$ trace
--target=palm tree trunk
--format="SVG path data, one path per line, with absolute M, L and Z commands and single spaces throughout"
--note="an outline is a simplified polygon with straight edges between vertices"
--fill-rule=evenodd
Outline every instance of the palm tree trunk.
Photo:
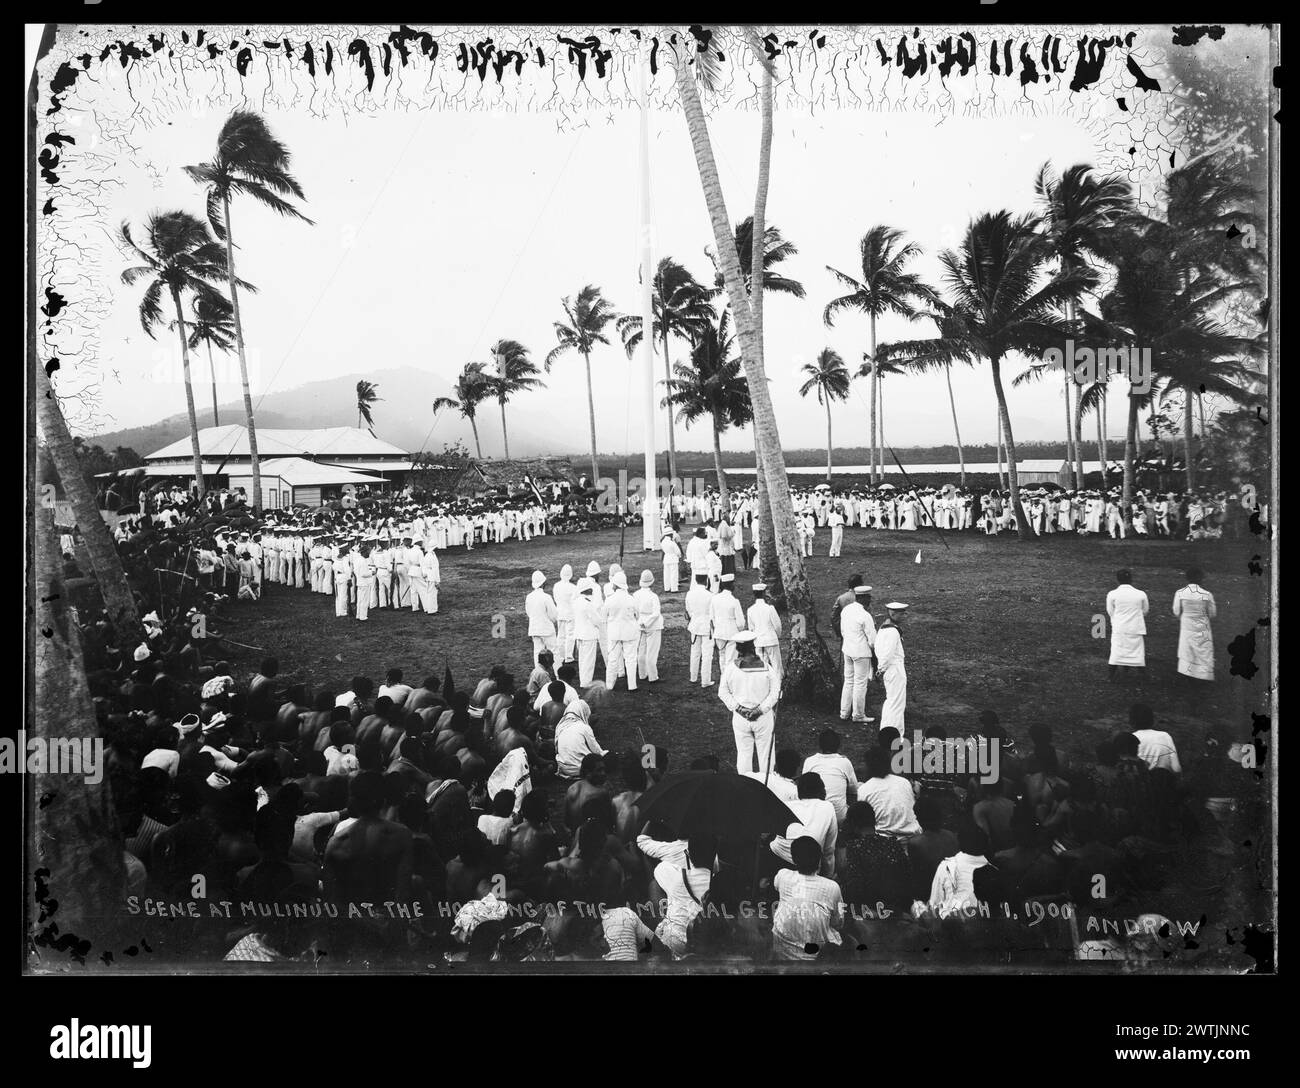
M 1064 375 L 1065 415 L 1067 438 L 1066 463 L 1073 467 L 1075 463 L 1075 447 L 1072 423 L 1072 402 L 1070 386 L 1071 380 L 1068 369 Z
M 219 419 L 217 399 L 217 385 L 215 377 L 215 367 L 213 359 L 211 340 L 207 342 L 207 351 L 209 360 L 212 389 L 214 427 L 220 426 Z
M 1076 437 L 1075 449 L 1076 453 L 1075 472 L 1077 491 L 1082 491 L 1084 486 L 1084 470 L 1082 432 L 1083 405 L 1082 388 L 1076 390 L 1074 401 L 1074 411 L 1073 426 Z
M 103 753 L 99 781 L 91 783 L 94 768 L 83 766 L 83 774 L 56 773 L 51 769 L 27 776 L 28 870 L 48 869 L 45 894 L 35 902 L 27 900 L 32 930 L 40 944 L 59 942 L 60 935 L 74 935 L 94 947 L 119 947 L 112 905 L 122 903 L 126 888 L 123 844 L 115 814 Z M 33 733 L 48 742 L 73 743 L 82 754 L 100 738 L 86 677 L 77 628 L 70 615 L 52 510 L 38 503 L 34 512 L 35 596 L 30 606 L 35 628 L 44 636 L 33 639 Z M 56 415 L 63 420 L 52 393 L 46 406 L 37 409 L 43 422 Z M 47 401 L 48 385 L 38 364 L 44 390 L 39 400 Z M 45 433 L 52 452 L 63 444 Z M 127 651 L 139 634 L 136 629 L 122 648 Z M 106 526 L 95 510 L 94 518 L 107 536 Z M 50 961 L 64 963 L 65 952 Z
M 1075 452 L 1075 464 L 1076 490 L 1081 491 L 1084 485 L 1084 471 L 1081 428 L 1082 418 L 1082 399 L 1083 389 L 1074 380 L 1068 369 L 1065 372 L 1067 387 L 1067 401 L 1069 397 L 1068 387 L 1074 384 L 1075 411 L 1073 415 L 1073 427 L 1072 436 Z M 1076 312 L 1074 299 L 1069 299 L 1067 303 L 1067 315 L 1072 331 L 1075 325 Z
M 997 416 L 996 459 L 997 465 L 998 485 L 1000 490 L 1006 490 L 1005 473 L 1004 475 L 1002 417 L 999 409 Z
M 800 676 L 799 646 L 810 634 L 816 639 L 815 606 L 802 562 L 795 546 L 794 517 L 790 487 L 763 360 L 761 313 L 761 278 L 755 297 L 759 299 L 760 317 L 758 323 L 745 284 L 698 91 L 691 68 L 682 61 L 677 65 L 676 82 L 688 127 L 726 289 L 741 346 L 742 359 L 750 389 L 754 420 L 774 525 L 770 541 L 779 561 L 789 609 L 805 621 L 798 626 L 806 638 L 792 640 L 791 667 L 785 679 Z M 768 155 L 761 154 L 754 234 L 758 262 L 753 265 L 756 276 L 762 277 L 763 207 L 769 176 Z M 770 148 L 770 82 L 764 95 L 764 131 Z
M 964 489 L 966 485 L 966 472 L 964 462 L 964 455 L 955 405 L 955 401 L 951 384 L 951 377 L 950 366 L 945 365 L 945 372 L 956 441 L 959 462 L 961 487 Z
M 233 230 L 231 221 L 229 194 L 225 193 L 222 198 L 226 233 L 226 248 L 230 295 L 246 417 L 246 428 L 249 447 L 253 494 L 251 505 L 254 510 L 260 510 L 262 503 L 262 493 L 259 458 L 253 407 L 252 403 L 236 280 L 236 273 L 234 257 Z
M 470 416 L 469 419 L 471 426 L 475 444 L 476 455 L 479 460 L 482 460 L 481 444 L 477 428 L 475 416 Z
M 871 443 L 870 466 L 870 479 L 873 486 L 879 482 L 877 474 L 877 409 L 878 399 L 877 395 L 878 377 L 876 358 L 876 340 L 875 315 L 869 315 L 869 346 L 871 367 L 870 388 L 870 439 Z M 881 475 L 883 478 L 883 464 L 880 464 Z
M 585 361 L 589 412 L 589 420 L 591 451 L 591 459 L 593 487 L 600 478 L 598 462 L 594 399 L 593 394 L 589 353 L 584 353 L 584 363 Z M 646 485 L 653 490 L 653 481 L 648 481 Z
M 712 429 L 714 461 L 720 499 L 720 503 L 725 513 L 729 511 L 729 490 L 726 475 L 723 467 L 720 443 L 720 432 L 714 416 Z
M 184 317 L 181 305 L 179 289 L 173 287 L 171 291 L 172 297 L 177 314 L 177 324 L 181 347 L 183 370 L 183 377 L 189 422 L 197 498 L 202 499 L 205 493 L 201 449 L 198 434 L 198 425 L 191 378 L 191 372 Z
M 43 367 L 32 351 L 31 364 L 36 376 L 36 410 L 38 424 L 84 542 L 91 568 L 107 613 L 122 646 L 134 645 L 140 634 L 139 614 L 114 541 L 100 512 L 95 496 L 81 471 L 67 424 Z
M 503 446 L 505 459 L 509 459 L 508 437 L 505 406 L 506 403 L 504 399 L 499 401 L 503 435 Z M 593 487 L 597 481 L 593 479 Z
M 668 472 L 671 484 L 678 482 L 676 453 L 675 446 L 675 425 L 671 408 L 667 413 L 668 461 Z M 663 332 L 663 353 L 666 383 L 665 389 L 671 389 L 672 372 L 669 356 L 669 336 L 666 320 Z
M 1000 371 L 1000 360 L 996 357 L 991 360 L 993 379 L 1007 452 L 1007 469 L 1013 507 L 1017 521 L 1018 536 L 1022 541 L 1031 539 L 1033 535 L 1026 517 L 1020 495 L 1017 463 L 1013 436 Z
M 827 422 L 827 470 L 826 479 L 828 484 L 832 482 L 833 474 L 832 445 L 833 445 L 832 430 L 832 423 L 830 403 L 830 398 L 827 394 L 824 399 L 825 403 Z
M 768 587 L 767 597 L 774 607 L 785 609 L 784 589 L 779 564 L 773 544 L 773 523 L 771 506 L 768 497 L 759 435 L 754 428 L 756 480 L 756 515 L 762 545 L 756 557 L 763 581 Z
M 1186 490 L 1189 494 L 1195 491 L 1195 474 L 1193 464 L 1193 392 L 1189 389 L 1185 389 L 1184 395 L 1183 443 L 1184 447 Z
M 1123 516 L 1126 523 L 1130 522 L 1135 485 L 1139 402 L 1130 392 L 1128 398 L 1128 412 L 1125 438 L 1122 501 L 1124 507 Z
M 882 481 L 885 471 L 884 453 L 887 445 L 884 432 L 883 393 L 883 373 L 877 381 L 878 414 L 879 418 L 878 425 L 880 447 L 879 448 L 879 462 Z
M 1099 446 L 1100 456 L 1103 468 L 1103 481 L 1107 476 L 1108 456 L 1107 433 L 1107 407 L 1108 387 L 1103 385 L 1100 396 L 1099 411 Z

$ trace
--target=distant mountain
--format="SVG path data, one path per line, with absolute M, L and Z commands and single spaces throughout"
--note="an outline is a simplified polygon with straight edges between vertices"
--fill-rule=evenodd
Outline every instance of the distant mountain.
M 377 437 L 414 453 L 425 447 L 436 451 L 457 440 L 473 453 L 473 435 L 468 422 L 452 411 L 440 412 L 435 425 L 431 406 L 436 397 L 454 394 L 449 382 L 411 366 L 378 371 L 336 377 L 269 394 L 254 403 L 258 427 L 307 429 L 357 425 L 355 385 L 362 378 L 376 383 L 381 399 L 372 409 Z M 181 413 L 144 426 L 118 430 L 87 438 L 88 442 L 110 449 L 125 445 L 144 456 L 189 435 L 187 415 Z M 522 411 L 510 417 L 511 454 L 526 456 L 580 452 L 578 448 L 556 448 L 556 433 L 530 429 Z M 483 429 L 484 413 L 481 409 L 479 423 L 486 456 L 499 455 L 499 425 L 493 430 L 494 413 L 487 412 L 488 430 Z M 244 423 L 242 399 L 217 406 L 222 424 Z M 212 426 L 211 410 L 198 405 L 199 426 Z

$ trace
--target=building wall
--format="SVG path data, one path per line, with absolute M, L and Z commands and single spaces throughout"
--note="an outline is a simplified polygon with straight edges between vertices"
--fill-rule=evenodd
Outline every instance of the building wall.
M 318 485 L 311 487 L 296 487 L 292 489 L 292 503 L 315 508 L 321 506 L 321 489 Z

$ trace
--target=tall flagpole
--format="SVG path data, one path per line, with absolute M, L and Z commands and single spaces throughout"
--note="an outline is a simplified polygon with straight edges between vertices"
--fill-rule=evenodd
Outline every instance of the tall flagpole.
M 644 492 L 642 506 L 643 528 L 643 547 L 647 550 L 654 550 L 659 544 L 659 500 L 656 473 L 655 382 L 654 370 L 653 283 L 654 270 L 650 203 L 649 136 L 649 110 L 648 87 L 642 49 L 638 50 L 637 65 L 637 83 L 640 111 L 639 156 L 640 234 L 641 243 L 640 270 L 642 333 L 641 354 L 643 393 Z

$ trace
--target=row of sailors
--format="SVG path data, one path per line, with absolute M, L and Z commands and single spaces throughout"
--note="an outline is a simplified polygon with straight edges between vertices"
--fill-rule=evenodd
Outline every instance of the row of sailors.
M 653 588 L 655 575 L 649 569 L 641 572 L 637 591 L 630 593 L 626 575 L 618 563 L 610 565 L 607 581 L 600 583 L 601 565 L 593 560 L 575 583 L 572 565 L 564 565 L 551 593 L 546 590 L 547 576 L 541 571 L 532 572 L 532 589 L 524 603 L 535 664 L 542 651 L 549 651 L 560 664 L 577 660 L 580 688 L 594 682 L 597 652 L 603 660 L 606 687 L 612 690 L 619 676 L 626 676 L 628 690 L 636 690 L 638 679 L 651 683 L 658 682 L 658 658 L 664 624 L 661 603 Z M 780 642 L 783 621 L 767 599 L 764 583 L 753 584 L 754 601 L 746 611 L 733 593 L 735 574 L 721 574 L 717 591 L 711 593 L 706 575 L 695 576 L 684 600 L 690 641 L 690 681 L 707 688 L 712 685 L 715 654 L 721 670 L 736 660 L 738 633 L 751 632 L 760 658 L 779 677 L 782 670 Z
M 268 581 L 335 597 L 335 616 L 346 617 L 354 610 L 357 620 L 367 620 L 370 608 L 404 608 L 436 615 L 438 608 L 438 588 L 441 581 L 440 564 L 435 550 L 424 546 L 411 531 L 396 537 L 386 533 L 371 533 L 358 536 L 335 535 L 315 529 L 311 537 L 298 530 L 261 533 L 262 572 Z

